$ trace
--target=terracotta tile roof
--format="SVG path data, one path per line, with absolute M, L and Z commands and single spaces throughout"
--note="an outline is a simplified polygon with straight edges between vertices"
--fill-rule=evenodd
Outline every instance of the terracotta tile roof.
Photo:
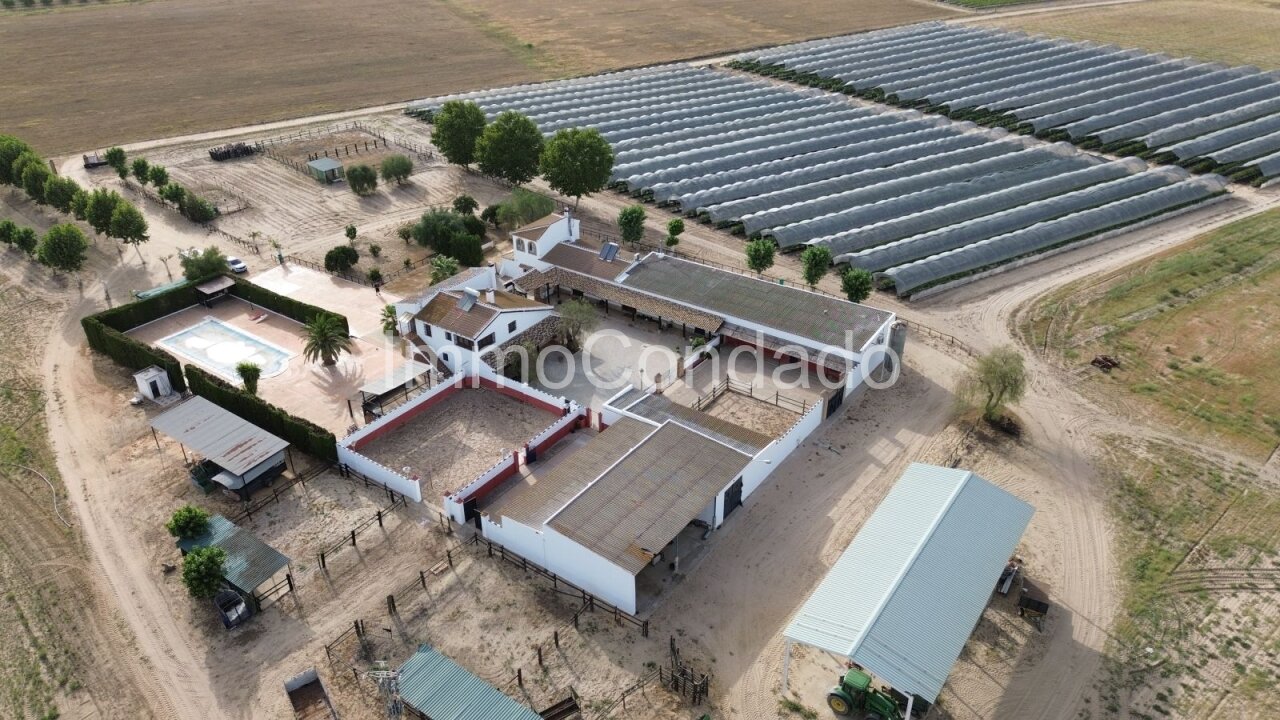
M 606 261 L 599 258 L 599 250 L 568 243 L 558 243 L 541 258 L 550 264 L 605 280 L 612 281 L 626 270 L 634 258 L 633 254 L 620 253 L 613 261 Z
M 494 300 L 491 304 L 486 298 L 487 291 L 482 290 L 480 299 L 467 311 L 461 309 L 459 302 L 464 295 L 464 291 L 446 290 L 436 295 L 415 317 L 428 324 L 474 339 L 501 313 L 540 309 L 552 309 L 547 305 L 522 295 L 502 290 L 494 290 Z
M 856 353 L 890 317 L 891 313 L 791 286 L 787 286 L 664 255 L 650 255 L 632 267 L 622 284 L 627 287 L 648 292 L 712 312 L 753 322 L 762 326 L 810 340 L 821 346 L 847 347 L 846 332 Z
M 745 468 L 751 457 L 670 421 L 653 433 L 555 516 L 548 524 L 559 532 L 633 574 L 638 574 L 687 524 L 698 516 Z
M 633 290 L 611 282 L 560 267 L 553 267 L 546 270 L 530 272 L 515 281 L 517 286 L 529 292 L 538 293 L 548 284 L 553 287 L 559 285 L 567 289 L 578 290 L 592 297 L 609 300 L 617 304 L 633 307 L 645 314 L 662 318 L 713 333 L 718 330 L 725 320 L 721 316 Z
M 511 235 L 517 235 L 527 240 L 538 241 L 547 230 L 564 217 L 559 213 L 553 213 L 540 219 L 512 231 Z
M 557 510 L 564 506 L 606 470 L 658 429 L 654 426 L 631 418 L 623 418 L 582 446 L 572 450 L 548 471 L 539 475 L 534 467 L 536 482 L 513 488 L 486 510 L 491 520 L 501 524 L 501 518 L 506 517 L 539 530 Z
M 477 302 L 467 311 L 462 310 L 459 305 L 460 292 L 447 291 L 437 294 L 415 317 L 425 323 L 475 340 L 483 330 L 500 313 L 497 309 Z

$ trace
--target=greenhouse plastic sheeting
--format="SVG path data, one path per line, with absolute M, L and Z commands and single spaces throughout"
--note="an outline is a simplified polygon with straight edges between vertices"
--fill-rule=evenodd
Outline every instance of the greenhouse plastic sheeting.
M 964 76 L 949 80 L 919 84 L 909 88 L 895 89 L 892 94 L 903 100 L 926 100 L 935 104 L 944 104 L 946 99 L 957 97 L 960 92 L 976 88 L 986 88 L 999 87 L 1001 83 L 1053 70 L 1064 65 L 1084 60 L 1096 60 L 1097 56 L 1093 49 L 1080 45 L 1058 52 L 1046 52 L 1044 57 L 1027 61 L 1010 74 L 1007 64 L 1002 70 L 998 67 L 977 75 Z
M 746 133 L 765 133 L 771 127 L 783 127 L 793 124 L 798 126 L 805 122 L 816 124 L 821 119 L 842 116 L 849 108 L 826 104 L 813 107 L 787 107 L 784 111 L 763 113 L 758 116 L 659 133 L 646 137 L 632 138 L 613 143 L 615 157 L 629 156 L 633 153 L 659 147 L 677 148 L 682 144 L 696 145 L 705 139 L 737 133 L 745 133 L 740 137 L 747 137 Z
M 1053 82 L 1084 73 L 1099 77 L 1106 75 L 1117 59 L 1104 55 L 1089 55 L 1070 63 L 1046 62 L 1038 70 L 1010 75 L 1003 78 L 993 74 L 990 80 L 968 83 L 949 91 L 931 94 L 928 99 L 931 103 L 944 105 L 953 110 L 978 107 L 985 98 L 1006 98 L 1011 89 L 1019 87 L 1029 87 L 1029 91 L 1041 90 Z
M 992 108 L 996 105 L 1015 105 L 1026 104 L 1026 98 L 1038 91 L 1059 86 L 1064 82 L 1088 81 L 1094 83 L 1100 83 L 1115 73 L 1136 68 L 1148 69 L 1149 64 L 1140 59 L 1128 59 L 1118 58 L 1085 67 L 1063 68 L 1061 73 L 1048 73 L 1028 82 L 1019 82 L 1014 85 L 969 95 L 948 101 L 947 105 L 952 109 L 985 107 Z
M 1173 182 L 1175 178 L 1168 173 L 1130 176 L 1146 166 L 1140 161 L 1129 159 L 1069 172 L 1017 187 L 968 199 L 867 227 L 856 228 L 836 235 L 817 238 L 807 243 L 825 245 L 835 254 L 848 254 L 999 214 L 1044 200 L 1076 196 L 1101 198 L 1095 205 Z M 940 251 L 936 249 L 922 252 L 914 257 L 922 257 Z M 906 258 L 886 263 L 883 267 L 904 263 Z M 904 250 L 915 250 L 916 243 Z
M 1255 76 L 1237 77 L 1224 81 L 1215 74 L 1167 87 L 1160 91 L 1144 93 L 1146 100 L 1128 96 L 1115 99 L 1109 103 L 1096 103 L 1095 107 L 1105 105 L 1116 108 L 1108 112 L 1097 113 L 1062 126 L 1072 137 L 1083 138 L 1105 129 L 1152 117 L 1167 111 L 1214 100 L 1243 90 L 1254 89 L 1264 84 Z M 1056 116 L 1045 116 L 1032 123 L 1037 130 L 1058 125 Z M 1232 75 L 1227 70 L 1221 75 Z
M 1079 241 L 1100 233 L 1123 227 L 1195 202 L 1204 200 L 1221 191 L 1222 184 L 1205 178 L 1197 178 L 1045 222 L 886 270 L 880 275 L 893 279 L 897 295 L 906 295 L 920 287 L 1047 250 L 1065 243 Z
M 1137 103 L 1160 97 L 1178 84 L 1189 81 L 1202 83 L 1198 86 L 1211 84 L 1213 80 L 1200 80 L 1203 76 L 1202 66 L 1189 65 L 1184 61 L 1171 61 L 1167 66 L 1160 66 L 1159 71 L 1142 75 L 1136 79 L 1122 79 L 1115 84 L 1083 87 L 1077 84 L 1063 87 L 1054 99 L 1041 100 L 1032 105 L 1024 105 L 1017 109 L 1018 117 L 1027 120 L 1043 118 L 1036 128 L 1051 127 L 1084 118 L 1096 113 L 1109 112 L 1116 108 L 1109 101 L 1123 97 Z
M 940 170 L 881 184 L 873 187 L 745 216 L 741 220 L 748 235 L 759 233 L 772 237 L 784 248 L 804 243 L 814 238 L 833 234 L 890 217 L 877 214 L 868 215 L 863 212 L 868 204 L 885 205 L 885 199 L 909 193 L 912 201 L 893 205 L 904 215 L 969 197 L 1016 186 L 1079 168 L 1091 161 L 1083 156 L 1046 158 L 1033 150 L 994 158 L 968 165 Z
M 1141 194 L 1185 179 L 1166 169 L 1150 171 L 1058 196 L 1045 198 L 1003 211 L 901 239 L 887 244 L 838 255 L 835 262 L 876 272 L 1005 234 L 1060 217 Z
M 1264 178 L 1270 178 L 1280 174 L 1280 152 L 1278 152 L 1248 163 L 1248 167 L 1254 167 L 1258 168 Z
M 967 58 L 969 67 L 978 70 L 1001 63 L 1014 63 L 1022 59 L 1047 56 L 1050 52 L 1023 39 L 1012 39 L 1002 42 L 993 42 L 986 38 L 975 40 L 972 46 L 943 54 L 932 48 L 922 50 L 911 59 L 849 65 L 820 74 L 837 78 L 858 88 L 882 87 L 887 91 L 896 87 L 918 84 L 928 78 L 939 80 L 960 76 Z M 931 61 L 928 67 L 937 72 L 931 74 L 921 68 L 924 61 Z
M 1089 102 L 1105 99 L 1126 92 L 1142 90 L 1161 86 L 1174 73 L 1185 68 L 1185 64 L 1177 64 L 1173 61 L 1159 61 L 1149 57 L 1139 59 L 1144 64 L 1127 70 L 1118 70 L 1108 75 L 1083 81 L 1071 78 L 1066 85 L 1057 85 L 998 101 L 989 102 L 983 106 L 993 110 L 1016 109 L 1019 117 L 1034 117 L 1025 112 L 1043 114 Z
M 1160 130 L 1167 130 L 1177 124 L 1253 104 L 1255 112 L 1262 106 L 1269 108 L 1279 107 L 1275 102 L 1280 96 L 1280 84 L 1271 84 L 1226 96 L 1210 99 L 1184 107 L 1172 109 L 1157 115 L 1099 131 L 1094 135 L 1104 143 L 1145 136 Z M 1174 142 L 1180 138 L 1174 133 L 1169 133 Z
M 750 182 L 762 192 L 782 187 L 775 178 L 787 173 L 821 166 L 840 161 L 842 169 L 853 171 L 913 160 L 925 155 L 991 143 L 989 139 L 977 133 L 958 134 L 948 128 L 936 127 L 875 140 L 858 142 L 728 170 L 693 176 L 672 182 L 655 183 L 652 187 L 654 199 L 660 203 L 675 198 L 686 209 L 706 204 L 711 197 L 729 199 L 747 197 L 750 193 L 728 195 L 739 191 L 732 185 Z M 853 156 L 860 149 L 865 155 Z
M 1280 111 L 1280 94 L 1276 97 L 1208 116 L 1195 118 L 1159 129 L 1140 138 L 1148 148 L 1161 148 L 1171 144 L 1221 131 L 1230 131 L 1243 132 L 1243 127 L 1258 119 L 1275 119 Z M 1253 130 L 1255 137 L 1280 127 L 1276 126 Z
M 889 164 L 877 162 L 874 166 L 866 165 L 870 157 L 865 155 L 849 159 L 846 164 L 861 164 L 862 168 L 852 172 L 833 175 L 808 183 L 800 183 L 800 173 L 809 172 L 809 168 L 784 176 L 767 179 L 773 189 L 768 192 L 756 192 L 738 199 L 709 205 L 704 203 L 694 207 L 700 212 L 706 212 L 711 220 L 716 223 L 737 219 L 749 214 L 761 212 L 843 192 L 850 191 L 943 168 L 954 167 L 1020 151 L 1021 147 L 1008 143 L 987 142 L 976 146 L 943 153 L 927 153 L 914 160 Z
M 1249 161 L 1269 155 L 1280 151 L 1280 131 L 1276 131 L 1239 144 L 1228 147 L 1208 154 L 1209 158 L 1221 164 L 1225 164 Z

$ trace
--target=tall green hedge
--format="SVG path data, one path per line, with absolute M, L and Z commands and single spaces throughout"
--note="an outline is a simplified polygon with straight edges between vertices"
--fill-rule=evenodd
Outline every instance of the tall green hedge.
M 82 319 L 81 324 L 91 348 L 107 356 L 120 365 L 134 371 L 154 365 L 162 368 L 167 372 L 171 385 L 175 392 L 183 392 L 186 388 L 181 364 L 173 355 L 161 349 L 145 344 L 130 337 L 101 321 L 98 316 L 90 316 Z
M 336 439 L 334 434 L 309 421 L 292 415 L 280 408 L 244 391 L 194 365 L 187 365 L 185 369 L 187 382 L 192 392 L 203 397 L 249 422 L 288 441 L 292 445 L 317 458 L 331 462 L 337 462 Z

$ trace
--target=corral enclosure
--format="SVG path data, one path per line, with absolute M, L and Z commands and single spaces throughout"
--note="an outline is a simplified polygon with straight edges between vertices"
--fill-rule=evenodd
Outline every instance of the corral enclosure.
M 38 13 L 0 11 L 0 43 L 16 57 L 42 55 L 42 63 L 10 63 L 7 79 L 12 92 L 0 114 L 0 126 L 18 133 L 44 153 L 74 152 L 155 138 L 389 103 L 432 93 L 581 74 L 897 24 L 954 14 L 938 4 L 897 0 L 807 0 L 787 4 L 785 11 L 749 0 L 696 0 L 674 8 L 636 0 L 602 5 L 584 0 L 549 3 L 512 3 L 493 0 L 372 0 L 354 5 L 340 0 L 317 0 L 306 5 L 229 0 L 162 0 L 144 3 L 117 3 Z M 76 38 L 77 51 L 47 53 L 70 37 Z M 116 41 L 124 38 L 146 38 L 146 43 Z M 182 62 L 169 56 L 181 47 Z
M 829 248 L 840 262 L 874 271 L 901 296 L 960 280 L 992 268 L 1200 204 L 1222 194 L 1225 183 L 1216 178 L 1193 178 L 1182 168 L 1150 169 L 1140 160 L 1113 160 L 1077 151 L 1068 144 L 1049 145 L 938 118 L 858 103 L 833 93 L 783 86 L 720 69 L 675 65 L 567 81 L 470 93 L 413 103 L 407 112 L 426 118 L 448 98 L 477 102 L 490 115 L 513 109 L 529 115 L 545 134 L 567 127 L 595 127 L 615 146 L 614 187 L 749 235 L 771 238 L 785 251 L 817 245 Z

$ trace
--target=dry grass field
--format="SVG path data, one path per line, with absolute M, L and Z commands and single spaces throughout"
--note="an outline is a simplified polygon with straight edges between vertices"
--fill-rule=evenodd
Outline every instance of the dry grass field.
M 607 5 L 579 0 L 537 4 L 528 0 L 371 0 L 361 3 L 313 0 L 302 13 L 296 4 L 227 0 L 156 0 L 144 3 L 107 4 L 60 12 L 0 12 L 0 44 L 10 57 L 40 57 L 40 62 L 6 63 L 6 101 L 0 109 L 0 129 L 21 136 L 47 155 L 201 131 L 369 106 L 475 88 L 579 74 L 948 16 L 946 8 L 912 0 L 805 0 L 780 6 L 743 0 L 703 0 L 675 5 L 628 0 Z
M 1265 69 L 1280 68 L 1280 4 L 1266 0 L 1156 0 L 1147 2 L 1028 15 L 992 20 L 988 24 L 1078 39 L 1095 41 L 1238 65 L 1253 64 Z
M 1119 357 L 1123 367 L 1106 374 L 1090 370 L 1087 385 L 1099 393 L 1160 416 L 1177 430 L 1265 461 L 1280 444 L 1280 389 L 1275 382 L 1275 359 L 1280 349 L 1280 322 L 1275 315 L 1275 300 L 1280 292 L 1280 210 L 1271 210 L 1213 231 L 1183 247 L 1134 264 L 1107 275 L 1071 285 L 1048 296 L 1035 311 L 1026 332 L 1033 346 L 1058 349 L 1065 362 L 1082 364 L 1101 352 Z

